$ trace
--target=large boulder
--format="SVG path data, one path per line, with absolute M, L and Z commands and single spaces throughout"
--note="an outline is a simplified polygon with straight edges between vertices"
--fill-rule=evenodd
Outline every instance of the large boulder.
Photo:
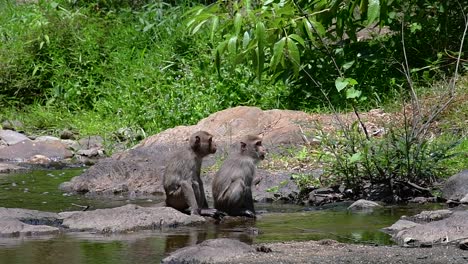
M 127 192 L 150 194 L 163 192 L 161 182 L 164 166 L 173 151 L 187 143 L 187 139 L 194 131 L 205 130 L 214 135 L 219 149 L 217 153 L 208 157 L 204 161 L 204 166 L 212 165 L 224 155 L 229 152 L 239 139 L 246 134 L 264 134 L 264 144 L 268 146 L 277 146 L 283 144 L 305 144 L 302 126 L 305 123 L 312 124 L 313 117 L 303 112 L 283 110 L 274 110 L 264 111 L 255 107 L 237 107 L 215 113 L 200 121 L 197 125 L 189 126 L 181 126 L 173 128 L 147 138 L 131 149 L 114 154 L 111 158 L 100 161 L 82 174 L 61 185 L 62 190 L 73 192 L 108 194 Z M 209 192 L 209 188 L 205 188 Z
M 7 145 L 13 145 L 25 140 L 29 140 L 29 138 L 23 134 L 15 131 L 11 130 L 0 129 L 0 140 L 1 140 Z
M 467 195 L 468 195 L 468 170 L 464 170 L 464 171 L 450 177 L 445 183 L 442 189 L 442 197 L 448 200 L 456 201 L 460 201 L 461 200 Z
M 199 244 L 180 249 L 174 252 L 169 256 L 162 260 L 162 263 L 168 264 L 177 263 L 210 263 L 223 262 L 227 260 L 231 261 L 242 255 L 255 252 L 255 248 L 237 240 L 222 238 L 207 240 Z

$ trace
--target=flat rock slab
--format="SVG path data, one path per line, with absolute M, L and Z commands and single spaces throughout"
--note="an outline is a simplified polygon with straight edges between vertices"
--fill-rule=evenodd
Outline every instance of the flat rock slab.
M 57 227 L 61 222 L 58 214 L 34 210 L 11 208 L 0 208 L 0 236 L 4 237 L 13 236 L 24 236 L 22 235 L 30 236 L 47 235 L 57 233 L 61 230 Z
M 43 141 L 37 142 L 29 140 L 25 140 L 10 146 L 5 147 L 0 149 L 0 160 L 14 161 L 21 162 L 25 161 L 31 158 L 36 155 L 41 155 L 46 157 L 52 160 L 62 160 L 67 158 L 71 158 L 73 154 L 67 147 L 67 146 L 59 141 Z
M 464 210 L 465 211 L 456 211 L 445 218 L 413 226 L 402 230 L 392 237 L 399 245 L 406 246 L 428 246 L 449 243 L 468 237 L 468 211 Z
M 175 251 L 167 258 L 163 259 L 162 263 L 166 264 L 185 263 L 214 263 L 227 260 L 230 261 L 243 254 L 255 252 L 255 249 L 251 246 L 237 240 L 224 238 L 214 239 L 208 240 L 196 245 L 183 248 Z
M 151 229 L 159 229 L 165 227 L 176 227 L 182 225 L 189 225 L 202 223 L 206 221 L 203 217 L 183 214 L 173 208 L 165 207 L 143 207 L 130 204 L 124 206 L 108 209 L 99 209 L 91 211 L 80 211 L 72 213 L 68 212 L 65 214 L 58 214 L 64 217 L 62 226 L 72 231 L 92 231 L 104 233 L 124 232 L 131 231 Z

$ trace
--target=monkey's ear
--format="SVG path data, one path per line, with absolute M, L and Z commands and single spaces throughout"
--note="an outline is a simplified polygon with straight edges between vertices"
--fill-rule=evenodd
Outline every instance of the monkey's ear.
M 246 143 L 242 142 L 240 142 L 241 144 L 241 150 L 245 150 L 246 148 Z

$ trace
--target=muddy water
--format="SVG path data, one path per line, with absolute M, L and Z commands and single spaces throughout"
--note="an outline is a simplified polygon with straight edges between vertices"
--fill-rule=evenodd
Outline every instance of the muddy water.
M 390 237 L 379 231 L 380 228 L 391 225 L 403 214 L 412 215 L 425 209 L 420 207 L 387 207 L 369 214 L 346 212 L 347 203 L 327 208 L 306 208 L 292 205 L 272 204 L 256 204 L 256 208 L 261 213 L 258 221 L 237 221 L 220 224 L 208 224 L 204 226 L 153 231 L 145 231 L 121 235 L 102 235 L 87 233 L 75 233 L 36 238 L 0 238 L 0 264 L 52 264 L 57 263 L 74 264 L 88 263 L 97 264 L 110 263 L 121 264 L 158 263 L 169 253 L 179 248 L 213 238 L 230 237 L 249 243 L 297 240 L 317 240 L 327 238 L 349 243 L 362 243 L 391 244 Z M 93 208 L 113 207 L 131 203 L 149 205 L 162 201 L 162 197 L 147 197 L 142 199 L 130 200 L 126 197 L 116 197 L 112 199 L 97 198 L 93 199 L 80 196 L 70 196 L 61 192 L 57 187 L 61 183 L 81 173 L 82 168 L 58 171 L 37 171 L 0 177 L 0 207 L 14 207 L 56 212 L 81 209 L 77 205 L 89 205 Z

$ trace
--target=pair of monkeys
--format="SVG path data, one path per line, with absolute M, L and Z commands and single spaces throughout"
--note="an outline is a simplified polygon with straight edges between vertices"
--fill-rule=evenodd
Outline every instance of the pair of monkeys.
M 209 209 L 205 194 L 203 184 L 201 180 L 200 175 L 202 160 L 205 156 L 215 153 L 217 148 L 212 135 L 205 131 L 198 131 L 190 136 L 188 148 L 182 149 L 176 152 L 167 165 L 165 170 L 163 183 L 166 195 L 166 205 L 174 208 L 182 212 L 198 215 L 209 216 L 217 218 L 221 215 L 227 214 L 233 216 L 243 216 L 255 218 L 255 212 L 254 208 L 251 188 L 256 169 L 256 164 L 265 158 L 266 151 L 262 144 L 262 140 L 259 136 L 247 135 L 240 143 L 240 151 L 232 155 L 230 155 L 216 174 L 212 184 L 212 190 L 214 201 L 214 208 Z

